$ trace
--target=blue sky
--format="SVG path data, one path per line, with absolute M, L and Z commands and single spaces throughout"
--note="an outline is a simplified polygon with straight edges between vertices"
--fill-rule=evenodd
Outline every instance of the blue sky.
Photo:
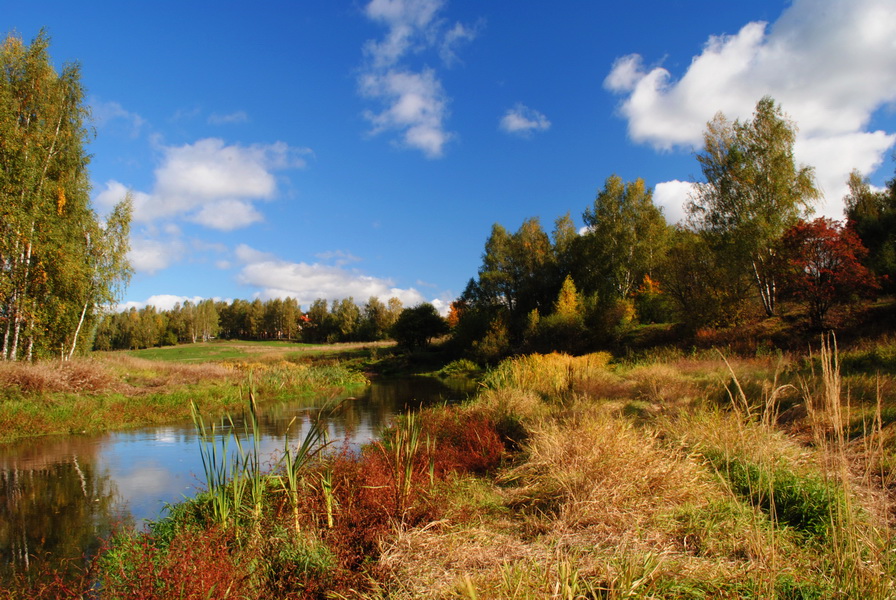
M 514 231 L 525 218 L 538 217 L 549 232 L 556 218 L 569 212 L 577 223 L 608 175 L 645 179 L 670 221 L 680 219 L 689 184 L 700 172 L 694 156 L 705 124 L 719 110 L 731 118 L 747 118 L 762 95 L 772 95 L 798 124 L 797 159 L 814 167 L 825 197 L 817 212 L 840 218 L 846 175 L 855 167 L 879 186 L 892 177 L 896 126 L 896 4 L 891 0 L 817 0 L 730 2 L 715 0 L 634 0 L 614 3 L 427 0 L 215 2 L 3 2 L 0 23 L 30 41 L 43 26 L 49 31 L 54 62 L 80 61 L 97 134 L 90 146 L 94 204 L 102 212 L 131 189 L 136 201 L 131 257 L 136 273 L 122 302 L 168 307 L 180 299 L 296 297 L 305 308 L 314 298 L 400 297 L 406 305 L 429 300 L 444 310 L 479 267 L 484 242 L 495 221 Z

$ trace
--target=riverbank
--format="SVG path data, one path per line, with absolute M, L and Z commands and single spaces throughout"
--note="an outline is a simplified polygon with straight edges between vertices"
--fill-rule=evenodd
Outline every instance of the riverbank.
M 322 357 L 327 349 L 261 349 L 250 346 L 249 353 L 235 344 L 208 344 L 189 349 L 191 356 L 184 357 L 184 348 L 156 349 L 152 360 L 127 353 L 100 353 L 90 358 L 80 358 L 65 362 L 0 363 L 0 443 L 31 436 L 76 433 L 91 433 L 190 420 L 192 401 L 205 414 L 222 414 L 243 410 L 250 386 L 268 400 L 323 393 L 365 385 L 367 380 L 363 373 Z M 329 353 L 350 351 L 335 346 Z M 295 358 L 295 353 L 304 353 L 301 361 Z
M 123 533 L 114 539 L 96 570 L 112 598 L 213 597 L 332 598 L 889 598 L 894 591 L 894 476 L 896 464 L 896 342 L 886 341 L 844 352 L 816 346 L 812 356 L 771 355 L 728 360 L 716 353 L 684 354 L 678 351 L 612 363 L 609 355 L 532 355 L 505 361 L 486 376 L 480 396 L 468 405 L 433 408 L 402 419 L 363 451 L 314 454 L 311 438 L 304 454 L 293 445 L 287 460 L 271 473 L 236 470 L 238 484 L 219 487 L 179 506 L 145 533 Z

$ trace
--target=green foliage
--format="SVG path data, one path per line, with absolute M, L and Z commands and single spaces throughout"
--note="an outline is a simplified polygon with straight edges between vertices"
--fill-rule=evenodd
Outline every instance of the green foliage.
M 777 523 L 790 526 L 803 533 L 822 539 L 826 538 L 835 515 L 842 513 L 838 505 L 843 503 L 842 492 L 832 486 L 819 475 L 801 475 L 782 465 L 771 468 L 751 463 L 738 456 L 727 456 L 719 451 L 708 450 L 703 453 L 720 475 L 726 478 L 735 494 L 765 512 Z
M 423 303 L 415 307 L 406 309 L 402 311 L 392 328 L 392 336 L 399 345 L 411 350 L 423 348 L 428 345 L 431 339 L 443 335 L 448 332 L 447 322 L 438 313 L 434 306 L 428 303 Z
M 587 263 L 587 277 L 579 277 L 587 292 L 597 292 L 602 299 L 627 298 L 647 273 L 651 273 L 656 267 L 665 250 L 668 227 L 660 209 L 653 202 L 652 193 L 641 178 L 626 184 L 619 176 L 613 175 L 607 179 L 592 205 L 582 216 L 588 231 L 580 238 Z
M 503 319 L 497 318 L 491 322 L 485 336 L 473 343 L 471 351 L 473 357 L 479 362 L 487 365 L 496 363 L 506 356 L 510 351 L 510 341 L 508 329 Z
M 775 245 L 784 232 L 810 211 L 812 203 L 821 195 L 815 185 L 813 168 L 797 165 L 792 154 L 797 128 L 784 114 L 771 97 L 764 97 L 757 104 L 752 120 L 731 123 L 720 113 L 708 124 L 704 137 L 704 149 L 698 156 L 705 181 L 696 187 L 696 195 L 688 207 L 692 221 L 709 240 L 713 250 L 725 257 L 725 261 L 753 280 L 767 315 L 775 314 L 777 303 L 779 266 L 775 259 Z
M 848 183 L 850 192 L 844 199 L 846 207 L 846 215 L 853 229 L 869 252 L 863 263 L 881 279 L 883 288 L 891 292 L 896 289 L 896 178 L 891 180 L 886 191 L 873 191 L 868 182 L 855 171 L 850 174 Z
M 0 46 L 0 180 L 0 265 L 0 311 L 4 316 L 4 332 L 0 358 L 7 361 L 52 355 L 70 359 L 78 348 L 78 339 L 89 329 L 100 307 L 115 300 L 131 274 L 127 258 L 131 202 L 126 197 L 108 216 L 104 224 L 90 207 L 89 196 L 87 108 L 78 65 L 70 63 L 57 73 L 49 56 L 49 38 L 43 31 L 27 46 L 13 33 Z
M 706 237 L 690 230 L 676 229 L 662 268 L 661 284 L 671 298 L 679 319 L 692 330 L 709 325 L 728 324 L 736 320 L 744 310 L 750 288 L 750 280 L 721 254 L 714 251 Z
M 441 377 L 448 377 L 460 375 L 468 375 L 481 371 L 481 367 L 476 363 L 468 359 L 461 358 L 453 361 L 447 364 L 438 371 L 438 375 Z

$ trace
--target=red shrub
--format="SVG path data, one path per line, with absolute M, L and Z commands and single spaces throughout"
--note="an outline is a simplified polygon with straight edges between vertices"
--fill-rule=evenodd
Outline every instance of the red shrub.
M 152 546 L 149 535 L 139 534 L 127 548 L 127 559 L 114 571 L 106 572 L 103 596 L 124 597 L 135 600 L 152 600 L 176 597 L 185 600 L 205 600 L 209 598 L 240 597 L 250 593 L 246 572 L 234 564 L 230 548 L 232 537 L 218 530 L 213 529 L 200 532 L 184 531 L 178 533 L 165 551 Z
M 435 472 L 440 477 L 452 472 L 483 474 L 499 466 L 505 451 L 504 444 L 492 419 L 481 411 L 460 407 L 446 407 L 426 414 L 422 420 L 424 434 L 435 442 L 434 460 Z

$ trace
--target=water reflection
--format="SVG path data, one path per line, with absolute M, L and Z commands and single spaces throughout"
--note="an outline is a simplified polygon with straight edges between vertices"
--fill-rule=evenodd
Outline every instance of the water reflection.
M 95 552 L 101 539 L 118 526 L 132 526 L 160 516 L 166 504 L 178 502 L 202 486 L 197 476 L 203 472 L 192 423 L 92 436 L 73 436 L 35 439 L 0 447 L 0 581 L 33 568 L 35 557 L 48 558 L 51 564 L 64 559 L 77 559 Z M 370 441 L 395 414 L 422 404 L 462 400 L 474 391 L 472 382 L 463 379 L 444 381 L 432 378 L 410 378 L 380 381 L 345 399 L 325 418 L 330 440 L 345 440 L 354 447 Z M 333 398 L 314 398 L 260 407 L 261 449 L 272 460 L 282 451 L 286 436 L 295 441 L 307 431 L 312 417 Z M 234 419 L 238 432 L 243 428 L 239 414 Z
M 34 440 L 22 445 L 18 454 L 6 448 L 0 458 L 0 575 L 5 578 L 28 570 L 35 559 L 62 557 L 74 559 L 96 552 L 100 537 L 109 534 L 116 523 L 129 524 L 133 522 L 131 516 L 120 508 L 110 471 L 96 460 L 97 444 L 92 440 L 74 437 L 37 445 Z

